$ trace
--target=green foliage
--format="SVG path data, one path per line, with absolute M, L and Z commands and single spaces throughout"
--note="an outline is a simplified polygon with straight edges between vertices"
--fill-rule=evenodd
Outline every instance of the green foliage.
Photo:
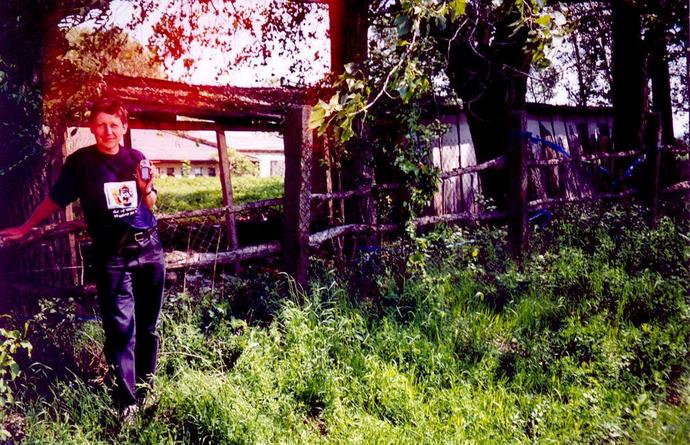
M 63 59 L 77 66 L 87 73 L 98 73 L 105 74 L 112 73 L 150 78 L 163 78 L 162 64 L 154 60 L 154 55 L 151 50 L 147 48 L 120 29 L 108 29 L 95 31 L 82 27 L 71 28 L 65 33 L 69 49 L 65 52 Z
M 157 179 L 156 186 L 159 192 L 158 205 L 162 212 L 169 213 L 206 208 L 222 208 L 222 193 L 219 178 L 215 177 L 167 177 Z M 266 199 L 277 198 L 283 196 L 283 177 L 272 177 L 262 178 L 247 176 L 232 177 L 233 193 L 235 203 L 249 202 Z
M 244 176 L 248 175 L 253 176 L 258 176 L 259 172 L 259 165 L 254 163 L 248 156 L 244 155 L 233 149 L 228 150 L 229 161 L 232 168 L 232 174 L 235 176 Z
M 5 441 L 11 436 L 5 425 L 5 416 L 15 405 L 14 393 L 11 384 L 21 373 L 20 367 L 16 360 L 16 356 L 20 351 L 24 351 L 30 356 L 32 348 L 31 343 L 25 339 L 28 327 L 28 322 L 24 324 L 23 330 L 15 330 L 0 328 L 0 432 L 0 440 Z
M 306 294 L 281 295 L 274 276 L 251 283 L 274 299 L 273 317 L 259 324 L 236 318 L 238 300 L 247 287 L 235 283 L 223 294 L 171 295 L 164 309 L 160 366 L 151 404 L 139 416 L 134 427 L 118 431 L 108 427 L 111 417 L 97 390 L 91 394 L 79 382 L 59 387 L 60 406 L 52 412 L 39 403 L 30 406 L 27 443 L 115 443 L 584 443 L 687 442 L 690 438 L 687 407 L 690 400 L 687 360 L 690 313 L 684 255 L 658 254 L 636 238 L 662 240 L 664 252 L 685 252 L 687 243 L 679 229 L 665 221 L 653 229 L 641 223 L 627 229 L 615 224 L 572 225 L 569 218 L 538 234 L 539 247 L 519 267 L 506 258 L 502 230 L 465 231 L 446 228 L 417 238 L 411 243 L 393 243 L 361 266 L 375 270 L 381 298 L 357 302 L 335 271 L 325 271 Z M 591 213 L 583 217 L 612 222 L 635 217 L 615 209 L 598 216 Z M 647 268 L 641 272 L 633 254 L 648 258 Z M 558 245 L 544 242 L 560 235 Z M 71 401 L 85 399 L 80 407 Z
M 434 2 L 411 0 L 397 3 L 384 14 L 374 15 L 375 28 L 367 62 L 346 64 L 343 73 L 331 85 L 335 91 L 330 98 L 318 101 L 312 110 L 309 127 L 317 130 L 320 135 L 329 134 L 342 144 L 342 151 L 346 153 L 360 146 L 373 146 L 379 165 L 393 165 L 395 171 L 386 173 L 385 178 L 394 176 L 408 187 L 407 213 L 412 216 L 428 203 L 439 182 L 439 170 L 432 166 L 431 150 L 445 130 L 438 120 L 437 103 L 454 103 L 460 98 L 473 102 L 480 95 L 491 94 L 492 81 L 482 77 L 490 69 L 477 60 L 493 58 L 504 49 L 488 49 L 491 45 L 477 35 L 492 34 L 492 39 L 506 32 L 505 41 L 525 42 L 525 57 L 539 66 L 549 65 L 544 53 L 551 41 L 555 23 L 546 12 L 542 1 L 484 1 L 470 5 L 464 0 Z M 475 53 L 480 57 L 465 56 L 462 62 L 450 61 L 451 45 L 465 45 L 467 53 Z M 462 92 L 463 87 L 454 86 L 451 92 L 449 77 L 456 77 L 455 83 L 486 85 L 473 92 Z M 470 65 L 465 73 L 459 67 L 466 63 Z M 495 62 L 497 66 L 510 63 L 506 60 Z M 516 66 L 505 69 L 517 71 L 524 69 Z M 457 50 L 455 57 L 462 57 L 463 50 Z M 512 73 L 503 73 L 504 77 L 514 77 Z
M 372 60 L 367 70 L 361 71 L 351 64 L 345 66 L 345 71 L 333 85 L 339 90 L 327 101 L 320 100 L 314 108 L 310 124 L 311 128 L 318 128 L 320 134 L 324 134 L 328 128 L 332 128 L 337 138 L 344 142 L 355 136 L 353 124 L 359 119 L 364 119 L 376 102 L 387 96 L 408 103 L 428 95 L 430 89 L 434 84 L 433 79 L 448 62 L 434 67 L 430 60 L 444 58 L 431 41 L 448 28 L 462 30 L 467 7 L 467 0 L 431 2 L 416 0 L 401 1 L 393 10 L 392 16 L 382 20 L 388 26 L 386 19 L 390 19 L 395 28 L 397 35 L 393 43 L 394 48 L 387 53 L 385 58 Z M 475 8 L 488 10 L 485 14 L 477 16 L 489 27 L 492 22 L 498 22 L 509 16 L 517 19 L 512 25 L 515 35 L 522 27 L 529 30 L 526 51 L 537 66 L 547 67 L 549 63 L 544 52 L 552 40 L 552 34 L 556 25 L 550 14 L 545 11 L 543 2 L 533 0 L 480 2 Z

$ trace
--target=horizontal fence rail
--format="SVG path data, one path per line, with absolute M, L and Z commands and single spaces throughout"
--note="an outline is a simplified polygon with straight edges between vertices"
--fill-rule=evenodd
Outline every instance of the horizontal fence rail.
M 465 167 L 457 168 L 441 174 L 441 179 L 448 179 L 452 177 L 461 176 L 461 175 L 479 172 L 490 169 L 501 169 L 507 166 L 507 156 L 501 156 L 501 157 L 491 160 L 485 162 L 480 164 Z

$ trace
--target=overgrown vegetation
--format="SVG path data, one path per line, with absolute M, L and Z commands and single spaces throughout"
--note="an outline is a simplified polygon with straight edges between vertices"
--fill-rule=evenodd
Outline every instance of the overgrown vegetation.
M 11 385 L 13 381 L 19 377 L 21 373 L 20 367 L 16 360 L 16 355 L 24 351 L 30 355 L 32 346 L 25 338 L 28 327 L 26 323 L 21 330 L 8 330 L 0 327 L 0 440 L 4 441 L 12 437 L 6 426 L 10 419 L 6 414 L 6 408 L 13 406 L 15 402 L 13 389 Z
M 581 212 L 571 209 L 555 218 L 556 223 L 535 235 L 535 247 L 520 268 L 507 257 L 502 229 L 473 231 L 442 229 L 419 238 L 414 244 L 395 243 L 362 258 L 357 272 L 347 279 L 324 263 L 315 264 L 317 278 L 306 295 L 287 289 L 281 276 L 229 281 L 223 295 L 168 295 L 162 323 L 162 354 L 154 395 L 133 426 L 119 429 L 103 386 L 74 377 L 57 381 L 50 396 L 25 390 L 20 412 L 25 418 L 24 443 L 211 443 L 680 443 L 690 442 L 690 382 L 688 378 L 688 337 L 690 333 L 689 278 L 687 266 L 690 257 L 689 232 L 664 218 L 656 228 L 647 227 L 640 209 Z M 95 341 L 93 322 L 77 326 L 82 350 Z M 361 276 L 375 276 L 376 292 L 365 294 L 357 285 Z M 256 313 L 246 299 L 247 291 L 256 303 Z
M 162 212 L 169 213 L 207 208 L 217 208 L 222 207 L 222 195 L 220 182 L 218 177 L 166 177 L 156 180 L 156 186 L 159 191 L 159 197 L 158 206 Z M 232 178 L 233 192 L 235 203 L 258 201 L 259 200 L 277 198 L 283 196 L 283 178 L 278 176 L 264 178 L 249 176 L 238 176 Z

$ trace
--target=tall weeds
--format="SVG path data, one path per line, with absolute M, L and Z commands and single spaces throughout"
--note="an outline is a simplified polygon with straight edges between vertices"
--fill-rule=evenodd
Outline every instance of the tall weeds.
M 560 223 L 536 235 L 536 247 L 520 269 L 505 256 L 501 233 L 442 229 L 409 246 L 391 245 L 364 262 L 377 271 L 378 297 L 358 300 L 355 288 L 326 269 L 307 294 L 263 296 L 275 302 L 271 323 L 257 323 L 233 317 L 233 289 L 224 290 L 229 299 L 219 300 L 216 295 L 170 297 L 162 324 L 163 350 L 153 397 L 132 428 L 117 429 L 105 393 L 77 381 L 61 384 L 56 407 L 49 408 L 38 401 L 27 405 L 26 443 L 180 443 L 207 444 L 260 443 L 690 443 L 690 386 L 688 382 L 688 337 L 690 330 L 687 263 L 690 253 L 686 231 L 665 220 L 655 228 L 648 227 L 631 214 L 616 211 L 597 216 L 569 214 L 558 219 Z

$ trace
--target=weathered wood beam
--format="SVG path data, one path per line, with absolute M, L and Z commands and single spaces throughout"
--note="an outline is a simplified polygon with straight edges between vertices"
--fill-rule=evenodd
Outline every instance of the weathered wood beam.
M 683 181 L 678 183 L 671 186 L 665 188 L 660 191 L 663 193 L 673 193 L 677 192 L 690 190 L 690 181 Z
M 354 190 L 340 192 L 324 193 L 323 194 L 313 193 L 311 196 L 312 201 L 319 202 L 330 200 L 341 199 L 363 196 L 376 192 L 395 190 L 400 188 L 400 184 L 391 183 L 386 184 L 369 186 L 364 186 Z
M 280 253 L 282 249 L 281 243 L 277 241 L 240 248 L 231 251 L 214 253 L 216 252 L 204 253 L 196 252 L 174 251 L 165 253 L 165 262 L 167 270 L 185 269 L 183 268 L 209 266 L 221 264 L 235 264 L 239 262 L 253 259 L 264 258 L 276 255 Z
M 235 216 L 229 209 L 234 207 L 234 197 L 231 179 L 232 166 L 229 160 L 227 143 L 224 131 L 218 129 L 216 132 L 218 155 L 219 153 L 220 176 L 226 224 L 227 243 L 231 250 L 237 249 L 238 245 Z M 239 264 L 236 264 L 236 272 L 239 272 Z
M 507 158 L 505 155 L 476 165 L 466 167 L 462 167 L 458 168 L 445 172 L 441 174 L 441 179 L 448 179 L 452 177 L 460 176 L 466 174 L 478 172 L 490 169 L 500 169 L 504 168 L 507 164 Z
M 41 241 L 47 239 L 51 239 L 59 236 L 81 231 L 86 229 L 86 223 L 82 220 L 71 221 L 58 223 L 36 227 L 31 229 L 26 237 L 20 240 L 14 241 L 9 241 L 3 238 L 0 238 L 0 248 L 12 245 L 18 245 Z
M 528 210 L 537 210 L 545 208 L 562 206 L 572 204 L 591 202 L 602 200 L 612 200 L 623 199 L 636 194 L 640 191 L 636 189 L 631 189 L 618 193 L 604 193 L 590 196 L 567 199 L 559 199 L 555 198 L 551 199 L 542 199 L 530 201 L 528 204 Z
M 465 222 L 470 223 L 478 221 L 492 221 L 505 219 L 507 213 L 503 211 L 488 211 L 477 213 L 465 212 L 453 214 L 448 214 L 416 218 L 414 221 L 417 227 L 423 227 L 438 224 L 442 222 L 445 223 L 452 223 Z
M 279 122 L 273 123 L 264 122 L 248 123 L 232 123 L 230 122 L 220 123 L 209 121 L 178 121 L 172 122 L 168 121 L 164 122 L 145 120 L 132 119 L 129 123 L 130 129 L 143 129 L 169 131 L 250 131 L 273 132 L 282 132 L 282 126 Z
M 313 143 L 313 131 L 309 129 L 310 106 L 294 106 L 287 112 L 284 141 L 285 154 L 284 211 L 284 234 L 283 239 L 284 267 L 287 273 L 293 276 L 296 282 L 305 289 L 308 284 L 309 250 L 309 235 L 311 215 L 312 159 Z
M 642 152 L 639 150 L 628 150 L 630 151 L 612 152 L 607 152 L 584 156 L 581 157 L 581 160 L 588 161 L 592 161 L 610 159 L 614 159 L 630 157 L 639 156 Z
M 513 255 L 520 261 L 528 246 L 529 229 L 527 211 L 529 169 L 527 165 L 531 153 L 530 141 L 525 138 L 513 138 L 508 154 L 508 174 L 509 194 L 507 215 L 508 221 L 508 239 Z M 526 113 L 522 110 L 511 114 L 511 128 L 515 128 L 522 133 L 527 130 Z
M 323 231 L 312 234 L 309 237 L 309 244 L 310 248 L 315 249 L 328 240 L 347 235 L 361 234 L 384 233 L 395 232 L 401 229 L 400 225 L 396 224 L 387 224 L 371 226 L 364 224 L 349 224 L 342 226 L 334 227 Z

